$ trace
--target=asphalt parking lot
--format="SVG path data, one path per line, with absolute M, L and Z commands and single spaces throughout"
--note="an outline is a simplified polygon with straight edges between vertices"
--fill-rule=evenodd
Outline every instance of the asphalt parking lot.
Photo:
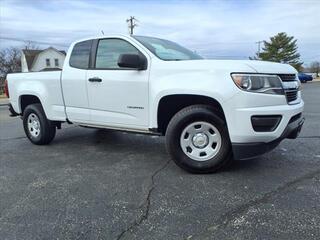
M 0 239 L 320 239 L 320 82 L 303 84 L 303 94 L 306 105 L 305 112 L 306 122 L 299 138 L 295 140 L 285 140 L 272 152 L 253 160 L 235 162 L 229 169 L 215 174 L 203 175 L 194 175 L 186 173 L 174 164 L 166 153 L 163 137 L 152 137 L 143 135 L 82 128 L 71 125 L 63 127 L 58 133 L 53 143 L 48 146 L 34 146 L 25 137 L 20 118 L 9 118 L 6 106 L 0 107 Z

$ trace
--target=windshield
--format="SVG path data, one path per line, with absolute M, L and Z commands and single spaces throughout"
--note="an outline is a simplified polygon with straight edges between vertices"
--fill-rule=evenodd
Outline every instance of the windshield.
M 176 43 L 166 40 L 157 38 L 140 36 L 132 36 L 147 48 L 154 54 L 158 57 L 163 60 L 170 61 L 187 60 L 191 60 L 202 59 L 202 57 L 195 53 L 181 46 Z

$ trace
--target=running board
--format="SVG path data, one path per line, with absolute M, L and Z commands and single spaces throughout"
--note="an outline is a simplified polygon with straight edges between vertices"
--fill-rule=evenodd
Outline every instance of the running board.
M 107 126 L 102 125 L 88 124 L 78 123 L 73 122 L 73 123 L 77 124 L 82 127 L 94 128 L 99 129 L 107 129 L 119 131 L 128 132 L 139 133 L 143 134 L 158 135 L 163 135 L 160 133 L 153 130 L 155 129 L 149 129 L 143 130 L 145 129 L 126 128 L 121 127 Z

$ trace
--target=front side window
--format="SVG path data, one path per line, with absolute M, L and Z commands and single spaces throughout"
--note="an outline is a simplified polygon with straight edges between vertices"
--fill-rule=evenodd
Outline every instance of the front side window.
M 59 59 L 55 59 L 55 67 L 59 67 Z
M 77 68 L 83 69 L 87 69 L 89 66 L 89 60 L 92 42 L 92 40 L 87 40 L 89 41 L 78 42 L 80 43 L 75 44 L 71 54 L 69 62 L 70 66 Z
M 118 62 L 119 56 L 122 54 L 139 54 L 139 52 L 136 48 L 126 41 L 125 40 L 117 39 L 103 39 L 99 41 L 97 50 L 95 67 L 97 68 L 114 69 L 119 69 Z
M 138 36 L 133 36 L 133 37 L 146 47 L 149 50 L 158 57 L 163 60 L 169 61 L 188 60 L 193 60 L 202 59 L 202 57 L 195 53 L 181 46 L 174 42 L 162 39 L 150 37 Z
M 50 67 L 50 59 L 47 58 L 46 61 L 46 66 L 49 67 Z

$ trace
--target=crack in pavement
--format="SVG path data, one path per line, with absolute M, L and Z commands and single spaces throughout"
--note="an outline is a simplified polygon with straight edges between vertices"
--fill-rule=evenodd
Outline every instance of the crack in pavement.
M 320 136 L 300 136 L 297 138 L 300 138 L 305 139 L 303 138 L 308 139 L 308 138 L 311 139 L 320 139 Z
M 147 197 L 142 207 L 144 206 L 145 210 L 144 211 L 141 215 L 138 220 L 134 221 L 131 225 L 120 233 L 116 239 L 119 240 L 128 232 L 132 232 L 135 227 L 139 226 L 142 222 L 148 218 L 149 214 L 150 207 L 151 203 L 151 195 L 152 193 L 155 188 L 155 182 L 154 180 L 157 175 L 168 166 L 171 160 L 170 158 L 165 164 L 154 172 L 151 177 L 151 186 L 148 191 Z
M 202 240 L 207 239 L 212 239 L 212 233 L 220 228 L 227 226 L 232 220 L 236 219 L 239 215 L 243 214 L 249 210 L 249 208 L 262 203 L 266 203 L 268 201 L 274 196 L 282 191 L 286 190 L 287 189 L 304 180 L 310 179 L 314 177 L 319 174 L 320 174 L 320 169 L 315 170 L 304 175 L 286 183 L 269 192 L 266 193 L 261 196 L 247 202 L 224 214 L 217 220 L 215 224 L 209 227 L 207 227 L 206 231 L 202 232 L 203 233 L 198 234 L 198 236 L 191 237 L 190 239 L 194 239 L 194 237 L 202 239 Z
M 0 139 L 0 141 L 14 140 L 28 138 L 25 136 L 21 137 L 8 138 Z

